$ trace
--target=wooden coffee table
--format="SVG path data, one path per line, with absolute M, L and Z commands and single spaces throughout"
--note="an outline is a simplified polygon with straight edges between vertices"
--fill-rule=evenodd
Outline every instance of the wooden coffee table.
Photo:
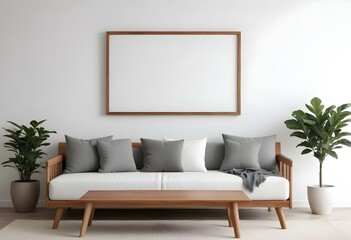
M 80 201 L 85 202 L 85 209 L 80 233 L 80 237 L 83 237 L 86 233 L 87 227 L 91 225 L 95 209 L 96 208 L 191 208 L 214 207 L 222 207 L 227 209 L 227 214 L 229 226 L 234 228 L 234 237 L 239 239 L 240 233 L 238 203 L 250 201 L 246 194 L 241 191 L 213 190 L 114 190 L 112 191 L 89 191 L 81 197 Z

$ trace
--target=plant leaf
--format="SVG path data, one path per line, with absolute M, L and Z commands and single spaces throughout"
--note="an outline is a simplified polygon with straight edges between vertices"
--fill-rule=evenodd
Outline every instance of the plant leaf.
M 306 134 L 300 131 L 296 131 L 294 132 L 289 136 L 294 136 L 302 139 L 306 139 Z
M 305 149 L 300 153 L 303 154 L 307 154 L 313 151 L 310 149 Z
M 288 119 L 290 120 L 287 120 L 283 123 L 285 123 L 287 128 L 294 130 L 301 130 L 302 128 L 301 122 L 300 124 L 297 120 L 293 119 Z

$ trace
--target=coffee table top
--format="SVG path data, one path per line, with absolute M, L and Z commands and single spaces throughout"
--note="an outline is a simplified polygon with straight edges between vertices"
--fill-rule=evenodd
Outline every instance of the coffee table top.
M 243 191 L 225 190 L 101 190 L 97 191 L 89 191 L 80 198 L 81 201 L 90 202 L 116 202 L 142 203 L 163 202 L 200 202 L 215 202 L 219 203 L 240 202 L 244 202 L 251 201 Z

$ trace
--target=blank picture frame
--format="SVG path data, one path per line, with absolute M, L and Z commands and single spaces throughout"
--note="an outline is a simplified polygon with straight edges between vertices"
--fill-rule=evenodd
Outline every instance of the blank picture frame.
M 241 111 L 241 33 L 236 31 L 116 31 L 107 31 L 106 36 L 106 115 L 240 115 Z

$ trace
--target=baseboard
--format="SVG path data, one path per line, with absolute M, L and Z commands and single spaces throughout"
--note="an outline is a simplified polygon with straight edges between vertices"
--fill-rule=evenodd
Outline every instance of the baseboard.
M 308 208 L 309 206 L 308 201 L 293 201 L 293 208 Z
M 13 208 L 13 205 L 11 200 L 0 200 L 0 208 Z M 45 201 L 38 201 L 37 207 L 45 207 Z
M 302 201 L 293 201 L 293 208 L 309 208 L 309 204 L 307 200 L 306 201 L 300 200 Z M 351 201 L 337 201 L 339 202 L 334 202 L 334 207 L 337 208 L 350 208 L 351 206 Z

